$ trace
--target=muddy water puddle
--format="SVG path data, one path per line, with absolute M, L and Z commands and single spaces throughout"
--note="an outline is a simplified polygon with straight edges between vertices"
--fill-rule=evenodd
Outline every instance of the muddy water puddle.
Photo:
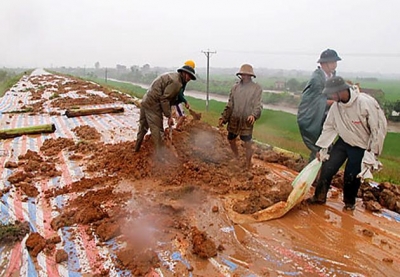
M 135 181 L 122 180 L 116 188 L 117 192 L 132 192 L 132 197 L 127 201 L 126 214 L 127 221 L 121 235 L 115 241 L 121 240 L 123 250 L 128 244 L 153 250 L 159 261 L 152 270 L 154 276 L 340 276 L 399 276 L 399 222 L 385 217 L 379 217 L 365 210 L 360 200 L 354 213 L 341 211 L 343 205 L 340 200 L 340 190 L 337 197 L 329 199 L 326 206 L 309 206 L 302 204 L 296 207 L 283 218 L 260 223 L 244 224 L 233 224 L 224 208 L 224 196 L 211 195 L 203 189 L 191 186 L 179 187 L 166 185 L 156 179 L 144 179 Z M 206 237 L 214 243 L 216 254 L 206 258 L 201 258 L 193 252 L 193 228 L 204 233 Z
M 131 199 L 131 207 L 140 213 L 142 218 L 152 218 L 152 223 L 159 221 L 155 218 L 162 217 L 168 225 L 152 227 L 158 229 L 147 234 L 153 238 L 157 237 L 155 250 L 161 262 L 159 270 L 165 276 L 339 276 L 399 276 L 399 223 L 385 218 L 380 218 L 364 210 L 359 202 L 354 212 L 342 212 L 342 203 L 337 199 L 331 199 L 326 206 L 307 206 L 303 204 L 291 211 L 283 218 L 260 223 L 242 224 L 233 224 L 224 208 L 223 197 L 211 196 L 202 191 L 192 191 L 186 195 L 183 191 L 176 200 L 168 200 L 158 196 L 171 194 L 170 188 L 154 186 L 148 181 L 140 184 L 125 184 L 126 188 L 133 186 L 137 192 L 147 185 L 149 192 Z M 193 245 L 188 230 L 194 226 L 206 234 L 215 243 L 218 250 L 217 256 L 202 259 L 192 253 Z M 178 227 L 174 224 L 184 224 Z M 155 192 L 154 187 L 159 187 Z

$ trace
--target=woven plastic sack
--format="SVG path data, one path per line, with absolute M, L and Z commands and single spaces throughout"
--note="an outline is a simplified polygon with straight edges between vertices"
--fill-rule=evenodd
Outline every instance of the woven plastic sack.
M 234 199 L 227 198 L 225 205 L 227 211 L 229 216 L 232 221 L 239 224 L 243 223 L 260 222 L 279 218 L 283 216 L 295 206 L 303 200 L 305 196 L 309 191 L 312 184 L 315 180 L 321 167 L 322 163 L 316 159 L 315 159 L 304 168 L 296 177 L 292 183 L 293 189 L 288 197 L 287 201 L 283 201 L 276 203 L 268 208 L 264 209 L 252 214 L 240 214 L 236 212 L 232 208 L 234 203 Z

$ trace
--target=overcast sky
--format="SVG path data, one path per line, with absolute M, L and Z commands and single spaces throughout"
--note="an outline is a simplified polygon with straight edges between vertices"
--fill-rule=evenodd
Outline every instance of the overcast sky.
M 97 61 L 103 67 L 114 67 L 117 63 L 128 66 L 148 64 L 152 66 L 179 67 L 186 59 L 193 59 L 198 67 L 205 67 L 207 59 L 203 51 L 217 51 L 210 58 L 210 67 L 238 67 L 243 63 L 249 63 L 256 67 L 279 69 L 296 69 L 313 70 L 320 53 L 327 48 L 335 49 L 342 58 L 338 66 L 338 71 L 354 72 L 358 71 L 400 74 L 400 0 L 394 0 L 240 0 L 205 0 L 199 1 L 179 0 L 0 0 L 0 67 L 36 67 L 67 66 L 93 67 Z

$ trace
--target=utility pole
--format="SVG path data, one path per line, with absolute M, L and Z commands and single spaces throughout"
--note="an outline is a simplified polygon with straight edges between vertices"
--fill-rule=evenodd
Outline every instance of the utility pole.
M 105 69 L 105 81 L 107 84 L 107 66 Z
M 202 53 L 204 53 L 207 59 L 207 75 L 206 96 L 206 111 L 210 110 L 209 109 L 209 63 L 210 55 L 216 53 L 216 51 L 213 51 L 213 52 L 208 49 L 207 51 L 202 51 Z

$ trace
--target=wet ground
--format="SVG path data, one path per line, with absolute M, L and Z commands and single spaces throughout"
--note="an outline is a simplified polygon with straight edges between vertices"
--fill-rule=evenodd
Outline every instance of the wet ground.
M 31 76 L 27 76 L 3 98 L 0 104 L 2 129 L 40 123 L 54 122 L 58 128 L 54 134 L 24 136 L 1 141 L 1 223 L 6 224 L 16 220 L 29 223 L 31 231 L 22 241 L 1 247 L 0 275 L 95 276 L 356 276 L 396 276 L 400 275 L 399 214 L 384 207 L 374 212 L 366 209 L 360 197 L 354 212 L 342 211 L 341 190 L 336 188 L 330 192 L 327 204 L 322 206 L 298 205 L 282 218 L 264 222 L 236 224 L 228 214 L 226 203 L 227 199 L 237 199 L 235 212 L 250 214 L 287 198 L 291 188 L 290 184 L 305 164 L 302 159 L 294 160 L 264 147 L 256 146 L 252 169 L 245 170 L 242 147 L 240 160 L 234 159 L 226 140 L 226 131 L 189 118 L 182 131 L 173 130 L 172 140 L 167 140 L 162 162 L 155 156 L 150 135 L 146 138 L 140 152 L 133 152 L 137 127 L 138 110 L 129 99 L 92 84 L 60 76 L 44 75 L 42 71 L 37 71 Z M 86 116 L 73 119 L 65 117 L 65 110 L 82 103 L 87 107 L 124 106 L 124 114 Z M 373 200 L 387 206 L 377 193 L 387 189 L 393 193 L 391 203 L 397 203 L 393 186 L 365 193 L 370 196 L 374 193 L 379 197 Z M 35 110 L 27 114 L 3 113 L 17 110 L 24 106 L 34 106 Z M 43 88 L 40 99 L 34 101 L 31 97 Z M 57 90 L 61 96 L 50 99 Z

